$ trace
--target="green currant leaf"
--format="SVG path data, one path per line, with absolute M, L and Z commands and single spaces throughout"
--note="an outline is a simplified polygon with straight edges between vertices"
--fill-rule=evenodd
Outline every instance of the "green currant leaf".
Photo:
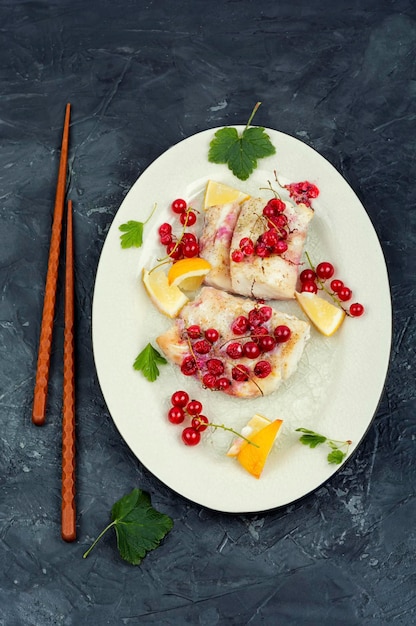
M 141 222 L 131 220 L 126 223 L 119 226 L 119 230 L 125 233 L 120 236 L 121 243 L 121 247 L 125 249 L 133 247 L 141 247 L 143 240 L 143 230 L 144 224 Z
M 212 140 L 211 139 L 208 155 L 208 160 L 213 163 L 222 164 L 227 164 L 229 168 L 238 179 L 243 180 L 247 180 L 250 175 L 256 168 L 258 159 L 269 156 L 275 153 L 276 151 L 263 127 L 250 127 L 250 123 L 260 103 L 257 104 L 244 131 L 240 135 L 236 129 L 231 127 L 225 127 L 216 131 Z
M 138 489 L 134 489 L 131 493 L 126 495 L 114 504 L 111 511 L 111 517 L 112 521 L 100 534 L 83 556 L 85 558 L 109 529 L 114 527 L 116 534 L 119 553 L 123 559 L 134 565 L 138 565 L 148 552 L 158 547 L 161 541 L 173 527 L 173 520 L 168 516 L 159 512 L 151 506 L 150 498 L 148 494 Z
M 158 366 L 159 365 L 167 364 L 167 361 L 149 342 L 146 347 L 141 351 L 134 361 L 133 368 L 138 371 L 141 371 L 144 376 L 152 383 L 156 380 L 160 373 Z
M 327 459 L 329 463 L 334 464 L 340 464 L 346 456 L 346 453 L 339 449 L 334 449 L 333 451 L 328 454 Z
M 115 527 L 118 548 L 122 558 L 134 565 L 139 564 L 147 552 L 157 548 L 161 541 L 174 525 L 172 519 L 152 508 L 149 495 L 138 489 L 134 489 L 133 491 L 114 504 L 111 514 Z

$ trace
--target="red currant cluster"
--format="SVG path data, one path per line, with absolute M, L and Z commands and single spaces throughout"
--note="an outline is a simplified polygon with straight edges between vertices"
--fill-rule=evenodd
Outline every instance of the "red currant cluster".
M 173 424 L 182 424 L 186 418 L 190 418 L 192 424 L 184 428 L 182 432 L 182 440 L 186 445 L 193 446 L 198 444 L 201 439 L 201 433 L 209 426 L 209 421 L 207 417 L 202 414 L 202 403 L 194 399 L 190 400 L 189 395 L 186 391 L 179 390 L 173 393 L 171 397 L 171 407 L 168 412 L 168 420 Z
M 186 228 L 193 226 L 197 220 L 197 216 L 194 210 L 191 209 L 183 199 L 177 199 L 172 202 L 171 207 L 172 211 L 177 215 L 182 226 L 182 230 L 181 235 L 177 238 L 173 233 L 172 225 L 166 222 L 159 227 L 159 235 L 160 243 L 166 247 L 166 252 L 169 257 L 175 261 L 185 258 L 191 258 L 199 255 L 199 245 L 198 238 L 192 233 L 186 232 Z
M 238 263 L 243 261 L 245 257 L 255 255 L 264 258 L 275 254 L 280 255 L 287 251 L 288 247 L 287 240 L 289 234 L 288 219 L 284 213 L 286 206 L 284 202 L 277 198 L 272 198 L 263 209 L 262 215 L 266 225 L 266 230 L 258 238 L 255 243 L 250 237 L 243 237 L 239 243 L 239 248 L 232 251 L 231 257 L 233 261 Z
M 260 306 L 249 311 L 247 316 L 241 315 L 236 317 L 231 324 L 232 338 L 224 342 L 221 348 L 225 347 L 225 360 L 218 358 L 219 349 L 217 347 L 215 356 L 211 354 L 220 337 L 219 332 L 213 328 L 207 329 L 204 333 L 198 325 L 189 326 L 185 331 L 190 342 L 191 354 L 182 359 L 181 370 L 184 375 L 191 376 L 199 373 L 202 378 L 202 383 L 207 389 L 225 391 L 231 386 L 232 381 L 245 382 L 253 375 L 258 378 L 265 378 L 271 373 L 272 369 L 270 362 L 261 358 L 265 354 L 271 352 L 277 345 L 289 341 L 292 332 L 287 325 L 279 325 L 272 329 L 267 328 L 266 323 L 272 318 L 272 309 L 268 306 Z M 243 357 L 254 360 L 258 360 L 251 371 L 245 364 L 236 362 Z M 231 379 L 225 376 L 228 358 L 234 363 L 231 368 Z
M 298 204 L 302 203 L 309 207 L 311 206 L 311 200 L 315 198 L 319 195 L 319 190 L 317 186 L 307 181 L 292 183 L 283 186 L 289 191 L 290 197 Z
M 320 263 L 313 270 L 312 268 L 303 270 L 300 274 L 301 290 L 303 292 L 317 293 L 318 289 L 323 290 L 331 296 L 335 303 L 344 308 L 341 303 L 348 302 L 352 297 L 352 290 L 340 280 L 334 277 L 335 271 L 334 266 L 329 262 L 325 261 Z M 346 312 L 353 317 L 361 316 L 364 312 L 364 308 L 362 304 L 358 303 L 352 303 Z M 330 279 L 330 287 L 328 290 L 327 283 Z

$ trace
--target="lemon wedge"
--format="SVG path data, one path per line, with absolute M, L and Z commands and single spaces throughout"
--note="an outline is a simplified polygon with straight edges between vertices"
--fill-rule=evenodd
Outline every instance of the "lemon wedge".
M 221 183 L 211 180 L 209 180 L 206 186 L 204 201 L 204 210 L 211 206 L 220 205 L 235 202 L 242 202 L 248 199 L 250 196 L 243 192 Z
M 259 414 L 255 414 L 247 423 L 242 430 L 241 433 L 244 437 L 248 438 L 255 434 L 270 423 L 270 420 Z M 241 450 L 243 446 L 248 445 L 247 441 L 241 437 L 236 437 L 233 441 L 227 453 L 227 456 L 234 457 L 238 455 Z
M 249 437 L 251 444 L 243 446 L 237 457 L 238 462 L 251 474 L 256 478 L 260 478 L 263 469 L 269 455 L 278 432 L 283 422 L 278 418 L 261 429 L 255 434 Z
M 177 288 L 184 291 L 193 291 L 199 288 L 202 283 L 205 276 L 211 269 L 210 263 L 204 259 L 199 257 L 193 257 L 179 260 L 172 265 L 167 276 L 169 286 Z
M 342 309 L 336 306 L 314 293 L 306 292 L 295 292 L 295 296 L 299 304 L 310 320 L 319 331 L 326 336 L 331 336 L 339 329 L 346 315 Z
M 164 271 L 159 269 L 150 272 L 143 267 L 142 274 L 142 280 L 145 288 L 150 298 L 159 311 L 171 318 L 176 317 L 182 308 L 189 300 L 185 294 L 176 286 L 169 285 L 167 275 Z

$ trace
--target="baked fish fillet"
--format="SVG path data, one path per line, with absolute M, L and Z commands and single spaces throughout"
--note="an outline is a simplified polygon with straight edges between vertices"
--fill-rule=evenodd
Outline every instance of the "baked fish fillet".
M 290 299 L 294 298 L 298 273 L 298 268 L 305 240 L 307 235 L 308 225 L 313 216 L 313 210 L 302 203 L 298 205 L 287 202 L 284 213 L 288 219 L 289 234 L 286 241 L 288 248 L 286 252 L 281 255 L 275 254 L 265 258 L 254 255 L 247 256 L 240 262 L 234 262 L 230 256 L 230 268 L 231 290 L 235 293 L 261 299 Z M 243 203 L 235 226 L 231 243 L 231 251 L 239 248 L 240 241 L 245 237 L 249 237 L 255 242 L 265 229 L 262 213 L 265 203 L 264 199 L 258 198 L 253 198 Z
M 185 305 L 172 327 L 156 339 L 158 345 L 168 360 L 181 367 L 185 359 L 194 358 L 198 369 L 193 375 L 201 380 L 207 369 L 207 362 L 211 359 L 219 359 L 224 367 L 224 372 L 220 376 L 230 381 L 229 386 L 221 390 L 226 394 L 242 398 L 251 398 L 272 393 L 295 372 L 310 334 L 310 325 L 306 322 L 272 309 L 270 319 L 262 323 L 272 337 L 275 326 L 286 325 L 291 329 L 291 336 L 287 342 L 278 344 L 272 351 L 263 353 L 255 359 L 245 357 L 231 358 L 226 351 L 228 345 L 233 342 L 245 343 L 251 339 L 249 330 L 242 336 L 235 335 L 231 328 L 233 321 L 240 316 L 248 317 L 250 311 L 261 306 L 255 301 L 233 295 L 211 287 L 203 287 L 195 300 Z M 219 333 L 219 338 L 212 346 L 208 354 L 201 354 L 194 351 L 195 341 L 189 339 L 186 329 L 195 325 L 199 326 L 203 334 L 208 328 L 215 328 Z M 267 361 L 271 367 L 270 375 L 264 377 L 255 376 L 254 370 L 258 361 Z M 238 381 L 233 379 L 233 368 L 248 367 L 249 375 L 248 380 Z
M 208 207 L 204 215 L 204 225 L 202 234 L 199 239 L 200 251 L 200 256 L 204 258 L 211 264 L 212 268 L 205 279 L 205 284 L 228 291 L 232 290 L 230 271 L 230 248 L 234 230 L 241 207 L 241 203 L 235 202 L 217 206 Z

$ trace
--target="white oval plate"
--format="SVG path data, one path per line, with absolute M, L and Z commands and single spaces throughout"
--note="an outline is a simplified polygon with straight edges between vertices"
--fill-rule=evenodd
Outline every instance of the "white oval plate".
M 108 409 L 122 437 L 145 467 L 172 489 L 195 503 L 220 511 L 236 513 L 262 511 L 288 504 L 315 490 L 343 465 L 328 464 L 326 444 L 313 449 L 301 444 L 296 428 L 305 427 L 337 440 L 352 440 L 347 458 L 361 442 L 375 414 L 383 389 L 389 361 L 391 338 L 391 300 L 386 266 L 378 239 L 366 211 L 347 183 L 328 161 L 299 140 L 274 130 L 266 129 L 276 149 L 275 155 L 259 161 L 259 166 L 245 183 L 236 179 L 226 166 L 209 163 L 207 158 L 210 142 L 217 129 L 209 129 L 182 141 L 161 155 L 139 178 L 126 197 L 116 215 L 104 244 L 97 272 L 93 305 L 93 348 L 98 377 Z M 159 378 L 153 384 L 132 368 L 135 358 L 145 345 L 173 323 L 156 310 L 146 295 L 140 279 L 142 267 L 151 268 L 163 253 L 156 231 L 162 222 L 176 220 L 169 208 L 173 199 L 181 196 L 198 208 L 208 179 L 213 179 L 267 199 L 272 196 L 265 189 L 274 179 L 275 170 L 281 183 L 309 180 L 320 188 L 320 196 L 312 202 L 315 212 L 306 246 L 314 262 L 329 260 L 335 265 L 337 276 L 353 289 L 353 300 L 365 304 L 365 315 L 359 318 L 347 318 L 339 331 L 332 338 L 324 338 L 314 330 L 297 372 L 284 386 L 267 398 L 243 400 L 202 389 L 197 382 L 184 377 L 171 364 L 162 366 Z M 218 429 L 206 433 L 197 447 L 186 447 L 181 440 L 181 427 L 170 424 L 166 417 L 171 393 L 182 388 L 202 401 L 205 413 L 211 422 L 225 425 L 239 431 L 256 411 L 271 419 L 282 418 L 284 422 L 261 478 L 255 479 L 225 453 L 233 435 Z M 157 208 L 150 221 L 144 226 L 144 246 L 125 250 L 121 249 L 119 225 L 131 220 L 144 221 L 156 202 Z M 273 305 L 303 317 L 295 302 Z

